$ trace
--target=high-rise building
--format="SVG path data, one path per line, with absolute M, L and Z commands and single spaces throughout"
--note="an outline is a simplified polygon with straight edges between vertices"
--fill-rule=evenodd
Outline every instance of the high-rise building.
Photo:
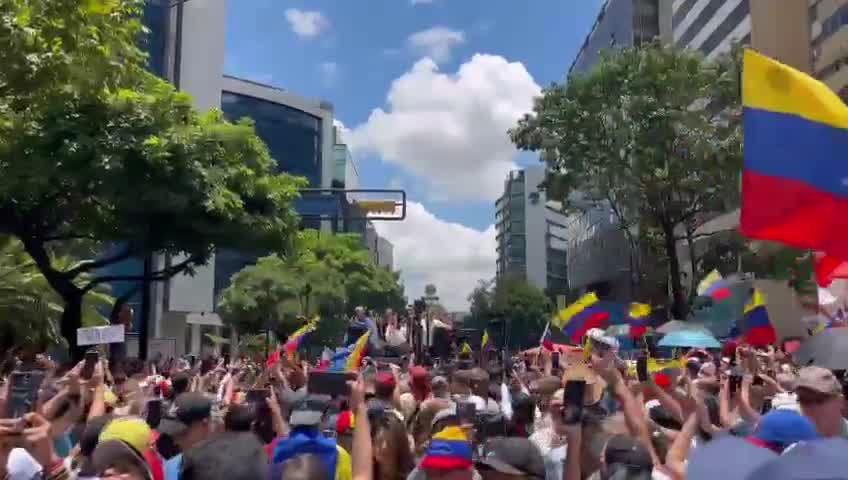
M 751 7 L 749 0 L 662 0 L 660 7 L 670 14 L 661 15 L 661 36 L 665 41 L 682 48 L 697 49 L 703 52 L 707 59 L 714 59 L 720 55 L 729 52 L 734 43 L 750 44 L 752 28 Z M 670 32 L 670 37 L 666 32 Z
M 514 276 L 519 277 L 551 294 L 564 294 L 568 291 L 566 256 L 566 216 L 561 213 L 559 204 L 547 201 L 545 191 L 540 191 L 538 187 L 544 179 L 544 166 L 533 166 L 524 169 L 510 172 L 504 183 L 504 193 L 496 202 L 497 260 L 497 277 Z
M 600 59 L 600 53 L 605 50 L 632 46 L 652 41 L 660 35 L 659 7 L 661 0 L 607 0 L 602 6 L 590 33 L 585 40 L 569 69 L 568 74 L 586 72 L 596 65 Z
M 810 24 L 811 44 L 812 70 L 815 76 L 825 83 L 844 99 L 848 98 L 848 0 L 810 0 L 808 12 Z

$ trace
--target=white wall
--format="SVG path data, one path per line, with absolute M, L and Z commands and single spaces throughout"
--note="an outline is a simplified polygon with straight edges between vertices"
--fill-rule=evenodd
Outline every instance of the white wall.
M 221 79 L 224 73 L 225 47 L 226 2 L 219 0 L 194 0 L 183 4 L 182 40 L 179 75 L 179 89 L 192 95 L 196 108 L 202 112 L 214 108 L 220 108 L 221 88 Z M 207 265 L 196 268 L 195 276 L 178 275 L 169 282 L 169 303 L 166 307 L 171 311 L 190 312 L 203 312 L 212 311 L 214 306 L 214 255 Z M 171 260 L 175 263 L 185 260 L 179 257 Z
M 544 167 L 537 165 L 525 169 L 525 201 L 526 271 L 527 281 L 537 287 L 543 289 L 547 288 L 547 245 L 546 240 L 547 228 L 546 199 L 544 193 L 538 191 L 538 186 L 544 179 Z M 538 200 L 534 203 L 530 197 L 534 194 L 538 194 Z

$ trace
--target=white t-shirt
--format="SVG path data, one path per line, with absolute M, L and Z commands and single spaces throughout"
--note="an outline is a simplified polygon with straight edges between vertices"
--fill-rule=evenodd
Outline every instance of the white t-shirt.
M 6 469 L 8 473 L 9 480 L 33 480 L 40 477 L 42 470 L 41 465 L 30 455 L 28 451 L 22 448 L 13 448 L 8 457 Z

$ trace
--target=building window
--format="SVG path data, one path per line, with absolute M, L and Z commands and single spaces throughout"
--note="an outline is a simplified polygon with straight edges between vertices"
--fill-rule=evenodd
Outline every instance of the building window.
M 322 136 L 321 119 L 292 107 L 231 92 L 222 92 L 222 108 L 226 118 L 233 122 L 245 117 L 253 118 L 257 135 L 265 142 L 277 164 L 277 171 L 307 178 L 311 187 L 320 187 L 322 183 L 321 152 Z

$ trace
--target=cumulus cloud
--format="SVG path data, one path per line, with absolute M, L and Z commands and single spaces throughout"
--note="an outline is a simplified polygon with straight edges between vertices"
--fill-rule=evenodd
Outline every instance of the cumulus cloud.
M 450 59 L 452 49 L 457 46 L 465 43 L 465 36 L 464 32 L 441 26 L 437 26 L 428 29 L 413 33 L 407 39 L 408 44 L 412 50 L 416 53 L 430 58 L 437 63 L 442 63 Z
M 468 311 L 467 298 L 479 279 L 489 279 L 495 276 L 496 258 L 496 242 L 494 225 L 481 231 L 437 218 L 420 203 L 409 201 L 407 205 L 407 219 L 402 222 L 374 222 L 378 233 L 392 242 L 394 249 L 393 255 L 395 268 L 401 270 L 407 296 L 411 299 L 423 296 L 425 284 L 436 284 L 441 303 L 450 311 Z
M 330 24 L 329 20 L 319 11 L 306 11 L 295 8 L 290 8 L 284 11 L 285 17 L 293 31 L 299 36 L 306 38 L 312 38 L 317 36 L 321 33 L 329 28 Z
M 507 132 L 523 114 L 531 110 L 534 97 L 542 92 L 522 63 L 511 63 L 499 56 L 476 54 L 455 73 L 441 72 L 435 62 L 428 58 L 418 61 L 411 69 L 393 82 L 388 93 L 386 107 L 374 109 L 366 122 L 353 128 L 350 138 L 354 150 L 375 153 L 385 161 L 393 163 L 424 179 L 433 190 L 429 195 L 450 200 L 477 200 L 492 201 L 500 195 L 507 172 L 515 167 L 516 150 L 508 137 Z

